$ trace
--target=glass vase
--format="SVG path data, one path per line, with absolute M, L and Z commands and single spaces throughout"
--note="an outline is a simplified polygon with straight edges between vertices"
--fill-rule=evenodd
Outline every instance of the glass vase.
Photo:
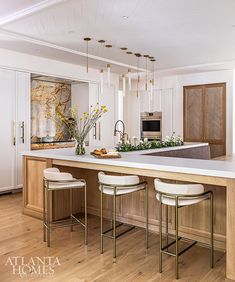
M 78 155 L 84 155 L 85 153 L 85 145 L 84 140 L 80 140 L 76 142 L 76 147 L 75 154 Z

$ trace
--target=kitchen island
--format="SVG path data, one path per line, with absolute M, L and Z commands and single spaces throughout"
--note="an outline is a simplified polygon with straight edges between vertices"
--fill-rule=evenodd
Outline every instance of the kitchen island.
M 122 158 L 118 159 L 97 159 L 90 155 L 89 153 L 83 156 L 78 156 L 74 155 L 74 149 L 67 149 L 23 152 L 24 160 L 24 213 L 33 216 L 41 218 L 42 212 L 42 189 L 43 169 L 54 166 L 63 171 L 71 172 L 75 177 L 83 178 L 87 181 L 88 195 L 88 212 L 91 214 L 99 215 L 99 194 L 97 172 L 102 170 L 110 173 L 127 174 L 135 174 L 140 176 L 148 182 L 149 196 L 149 215 L 150 229 L 155 232 L 158 231 L 158 204 L 156 200 L 153 184 L 153 179 L 157 177 L 173 182 L 184 182 L 201 183 L 206 185 L 206 189 L 212 189 L 215 196 L 214 208 L 215 212 L 215 247 L 221 249 L 226 249 L 227 262 L 226 263 L 226 272 L 228 278 L 235 279 L 235 161 L 206 160 L 174 157 L 156 156 L 159 152 L 197 148 L 207 146 L 207 144 L 186 144 L 183 146 L 157 149 L 145 151 L 140 151 L 121 153 Z M 209 209 L 207 201 L 191 207 L 186 207 L 180 211 L 180 232 L 190 238 L 196 239 L 202 242 L 208 242 L 209 238 Z M 119 199 L 117 207 L 118 212 L 117 217 L 119 221 L 130 223 L 142 227 L 145 221 L 144 214 L 144 194 L 141 192 L 128 195 Z M 58 208 L 52 211 L 54 219 L 59 219 L 65 217 L 69 214 L 69 208 L 68 206 L 69 198 L 67 193 L 63 191 L 57 191 L 53 195 L 52 201 Z M 74 193 L 74 206 L 76 211 L 81 211 L 83 205 L 81 201 L 80 190 L 76 196 Z M 174 215 L 171 209 L 169 219 L 169 224 L 170 232 L 174 234 Z M 109 204 L 108 199 L 105 199 L 104 209 L 104 216 L 109 218 Z

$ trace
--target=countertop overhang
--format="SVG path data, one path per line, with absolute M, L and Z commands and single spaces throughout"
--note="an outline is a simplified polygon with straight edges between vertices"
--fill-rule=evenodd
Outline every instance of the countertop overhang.
M 165 148 L 153 149 L 141 151 L 123 152 L 120 159 L 98 159 L 90 155 L 91 148 L 88 148 L 86 154 L 82 156 L 76 156 L 74 148 L 58 149 L 39 151 L 29 151 L 21 153 L 23 156 L 27 156 L 60 160 L 94 164 L 100 164 L 113 166 L 148 169 L 152 170 L 181 173 L 228 178 L 235 178 L 235 160 L 232 159 L 228 160 L 205 160 L 197 159 L 179 158 L 171 157 L 149 156 L 146 154 L 151 153 L 191 148 L 203 146 L 207 146 L 209 143 L 186 143 L 182 146 L 170 147 Z

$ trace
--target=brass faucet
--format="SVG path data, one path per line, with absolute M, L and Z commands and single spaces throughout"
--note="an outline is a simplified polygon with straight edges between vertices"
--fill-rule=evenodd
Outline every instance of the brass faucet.
M 117 136 L 117 133 L 121 134 L 120 135 L 120 139 L 123 144 L 125 143 L 125 135 L 128 140 L 128 135 L 125 131 L 125 125 L 123 121 L 122 120 L 118 120 L 115 124 L 114 131 L 114 136 Z M 122 131 L 117 129 L 118 122 L 119 123 L 121 123 L 123 128 L 123 129 Z

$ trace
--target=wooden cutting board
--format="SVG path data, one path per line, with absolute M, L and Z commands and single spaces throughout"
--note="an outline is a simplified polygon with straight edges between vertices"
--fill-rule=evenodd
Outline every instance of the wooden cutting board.
M 112 155 L 113 154 L 107 154 L 97 155 L 92 152 L 90 154 L 95 157 L 101 159 L 106 159 L 117 158 L 121 158 L 121 155 L 120 154 L 116 154 Z

